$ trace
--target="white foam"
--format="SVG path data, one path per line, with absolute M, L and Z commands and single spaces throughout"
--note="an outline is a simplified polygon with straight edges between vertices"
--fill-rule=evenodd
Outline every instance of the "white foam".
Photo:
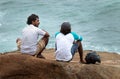
M 0 12 L 0 18 L 5 14 L 2 12 Z
M 2 26 L 1 22 L 0 24 L 0 28 Z

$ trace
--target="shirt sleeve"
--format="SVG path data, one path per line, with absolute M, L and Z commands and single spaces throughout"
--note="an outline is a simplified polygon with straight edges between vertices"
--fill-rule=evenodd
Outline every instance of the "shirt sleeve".
M 38 34 L 44 36 L 46 32 L 41 29 L 38 29 Z
M 75 40 L 79 40 L 82 41 L 83 40 L 82 36 L 77 35 L 75 32 L 71 32 L 71 33 L 73 36 Z
M 55 38 L 59 33 L 61 32 L 57 32 L 56 34 L 55 32 Z

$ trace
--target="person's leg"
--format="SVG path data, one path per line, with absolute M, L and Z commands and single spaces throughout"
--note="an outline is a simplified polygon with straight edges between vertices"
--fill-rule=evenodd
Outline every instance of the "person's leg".
M 49 37 L 43 37 L 43 38 L 39 40 L 37 49 L 36 54 L 38 58 L 46 58 L 40 53 L 42 53 L 48 43 L 49 39 Z
M 72 58 L 74 56 L 78 48 L 78 44 L 76 43 L 74 43 L 71 49 Z
M 67 62 L 70 62 L 72 60 L 78 48 L 78 44 L 76 43 L 75 42 L 72 46 L 71 50 L 72 58 L 72 59 Z
M 86 63 L 85 62 L 83 59 L 83 49 L 81 41 L 76 41 L 76 42 L 78 45 L 78 50 L 80 58 L 80 62 L 82 63 Z

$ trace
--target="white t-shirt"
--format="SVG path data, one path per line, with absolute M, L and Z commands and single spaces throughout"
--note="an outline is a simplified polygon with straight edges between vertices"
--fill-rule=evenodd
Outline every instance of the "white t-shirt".
M 72 58 L 71 50 L 74 40 L 78 40 L 82 41 L 82 36 L 78 36 L 76 33 L 72 32 L 66 35 L 63 34 L 59 32 L 57 33 L 56 33 L 55 37 L 56 35 L 56 42 L 55 40 L 56 44 L 56 49 L 57 47 L 55 54 L 55 56 L 56 60 L 67 61 L 71 60 Z
M 37 47 L 37 44 L 39 35 L 44 36 L 46 32 L 42 30 L 37 27 L 36 27 L 33 25 L 29 25 L 23 29 L 22 34 L 22 38 L 21 51 L 22 53 L 26 53 L 32 55 L 34 55 L 36 51 Z
M 69 61 L 71 58 L 72 60 L 71 48 L 73 44 L 74 39 L 72 35 L 73 34 L 68 33 L 70 34 L 64 35 L 61 33 L 57 35 L 56 38 L 57 48 L 56 53 L 55 57 L 56 55 L 56 60 Z

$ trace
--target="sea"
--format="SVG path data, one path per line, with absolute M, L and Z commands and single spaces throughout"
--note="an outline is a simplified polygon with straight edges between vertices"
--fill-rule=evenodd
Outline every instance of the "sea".
M 92 50 L 101 51 L 112 52 L 120 54 L 120 0 L 59 0 L 61 1 L 57 0 L 0 0 L 0 52 L 2 53 L 10 51 L 17 50 L 16 43 L 16 39 L 19 37 L 21 37 L 21 32 L 24 27 L 26 27 L 26 25 L 27 17 L 32 14 L 36 14 L 39 16 L 40 22 L 39 28 L 43 29 L 49 32 L 50 36 L 50 39 L 48 44 L 46 48 L 55 48 L 55 33 L 59 31 L 60 29 L 61 24 L 66 21 L 71 23 L 72 31 L 75 32 L 83 37 L 82 46 L 83 44 L 83 50 Z

